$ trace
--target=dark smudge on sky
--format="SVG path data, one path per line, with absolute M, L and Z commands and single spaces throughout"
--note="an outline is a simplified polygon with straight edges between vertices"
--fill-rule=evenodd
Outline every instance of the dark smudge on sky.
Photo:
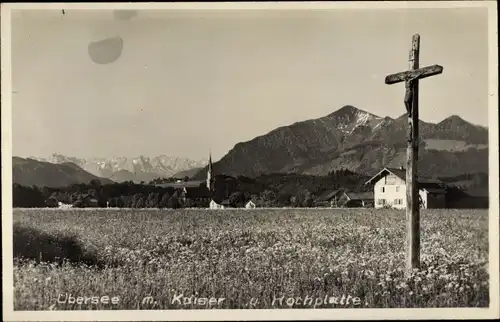
M 116 36 L 118 37 L 107 38 L 102 40 L 96 41 L 91 42 L 88 46 L 88 51 L 89 55 L 93 62 L 100 64 L 108 64 L 113 62 L 117 60 L 121 55 L 123 48 L 123 38 Z
M 101 40 L 91 42 L 88 46 L 88 51 L 89 55 L 93 62 L 100 64 L 107 64 L 115 62 L 121 55 L 123 48 L 123 39 L 117 35 L 116 37 L 108 38 Z M 114 10 L 113 13 L 114 19 L 124 21 L 129 20 L 133 18 L 138 15 L 138 10 Z

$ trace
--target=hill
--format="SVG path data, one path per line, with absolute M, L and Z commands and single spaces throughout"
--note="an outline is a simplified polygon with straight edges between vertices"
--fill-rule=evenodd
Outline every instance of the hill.
M 84 170 L 76 164 L 70 162 L 66 162 L 59 164 L 55 164 L 48 162 L 39 161 L 28 158 L 27 159 L 16 157 L 12 157 L 13 175 L 13 182 L 25 186 L 33 186 L 60 187 L 82 183 L 88 184 L 93 180 L 98 180 L 103 184 L 114 183 L 111 180 L 98 177 Z
M 173 175 L 173 177 L 178 178 L 182 178 L 186 177 L 190 178 L 196 175 L 202 168 L 200 167 L 182 171 L 177 173 Z
M 220 161 L 213 164 L 216 172 L 234 176 L 241 175 L 252 177 L 273 173 L 295 173 L 315 175 L 324 175 L 333 170 L 344 168 L 360 173 L 373 174 L 385 166 L 396 167 L 405 165 L 407 116 L 403 114 L 400 118 L 381 117 L 348 105 L 322 118 L 308 120 L 281 127 L 249 141 L 236 144 Z M 474 125 L 454 115 L 437 124 L 420 121 L 419 126 L 421 138 L 419 157 L 419 172 L 426 175 L 443 176 L 451 176 L 467 173 L 488 171 L 488 129 Z M 198 179 L 205 177 L 206 167 L 194 177 Z

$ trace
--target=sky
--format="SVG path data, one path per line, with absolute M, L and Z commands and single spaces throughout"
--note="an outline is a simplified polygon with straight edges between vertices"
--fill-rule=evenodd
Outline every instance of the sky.
M 488 17 L 486 8 L 445 9 L 326 10 L 306 11 L 265 10 L 255 11 L 176 11 L 142 10 L 130 15 L 118 15 L 112 11 L 65 10 L 65 14 L 57 10 L 20 11 L 12 13 L 13 155 L 45 157 L 57 153 L 75 157 L 154 156 L 163 154 L 194 159 L 207 158 L 210 149 L 214 160 L 220 159 L 239 142 L 249 141 L 278 127 L 325 116 L 348 104 L 379 116 L 398 117 L 404 113 L 404 84 L 384 85 L 385 75 L 407 70 L 412 34 L 419 33 L 421 37 L 420 67 L 436 64 L 444 66 L 443 74 L 420 81 L 420 118 L 428 122 L 439 122 L 450 115 L 457 115 L 474 124 L 488 126 Z

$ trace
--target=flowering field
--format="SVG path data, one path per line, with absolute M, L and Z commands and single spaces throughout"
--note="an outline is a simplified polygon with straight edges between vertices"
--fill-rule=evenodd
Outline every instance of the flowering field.
M 181 210 L 127 210 L 95 209 L 91 210 L 15 209 L 14 215 L 14 306 L 16 310 L 166 309 L 227 308 L 438 307 L 487 307 L 489 302 L 488 270 L 488 212 L 483 210 L 422 210 L 422 269 L 407 276 L 404 272 L 404 247 L 405 229 L 404 212 L 395 210 L 354 209 L 338 210 L 329 209 Z

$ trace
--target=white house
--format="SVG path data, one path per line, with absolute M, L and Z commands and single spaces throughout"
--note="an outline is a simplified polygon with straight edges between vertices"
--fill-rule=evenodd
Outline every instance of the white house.
M 211 200 L 209 205 L 209 209 L 224 209 L 224 205 L 219 204 L 217 203 L 213 200 Z
M 247 202 L 245 206 L 246 209 L 252 209 L 256 208 L 256 206 L 254 202 L 250 200 L 250 201 Z
M 406 170 L 402 168 L 385 168 L 378 173 L 364 184 L 374 184 L 374 208 L 382 208 L 386 206 L 401 209 L 406 208 Z M 419 196 L 421 208 L 446 208 L 446 185 L 438 179 L 431 179 L 417 178 L 417 186 L 419 190 Z
M 73 207 L 73 205 L 71 204 L 65 204 L 59 201 L 58 204 L 58 208 L 63 209 L 68 209 Z

